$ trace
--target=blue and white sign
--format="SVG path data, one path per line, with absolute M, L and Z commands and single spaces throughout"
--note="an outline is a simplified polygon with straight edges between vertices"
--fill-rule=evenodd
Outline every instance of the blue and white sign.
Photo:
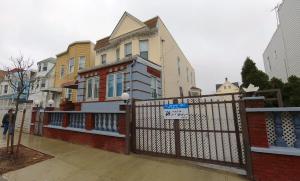
M 164 107 L 164 119 L 189 119 L 189 115 L 188 110 L 189 105 L 187 104 L 166 104 L 162 107 Z

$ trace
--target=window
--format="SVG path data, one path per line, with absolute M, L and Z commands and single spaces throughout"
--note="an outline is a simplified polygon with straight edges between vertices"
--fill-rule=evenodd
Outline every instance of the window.
M 4 85 L 4 94 L 7 94 L 8 92 L 8 85 Z
M 75 72 L 74 71 L 74 61 L 75 63 L 74 58 L 71 58 L 69 61 L 69 73 Z
M 46 86 L 46 81 L 47 80 L 43 79 L 41 81 L 41 88 L 45 88 Z
M 47 69 L 48 63 L 46 62 L 44 63 L 43 64 L 43 71 L 47 71 Z
M 189 82 L 189 70 L 190 69 L 186 68 L 187 74 L 187 82 Z
M 78 69 L 81 70 L 85 68 L 85 64 L 86 60 L 85 56 L 80 56 L 79 59 L 79 64 Z
M 127 45 L 126 43 L 124 47 L 125 53 L 125 57 L 133 56 L 132 55 L 132 44 L 131 43 L 127 43 Z
M 107 97 L 120 97 L 122 95 L 123 91 L 123 73 L 112 73 L 114 74 L 110 74 L 108 75 L 107 90 Z
M 177 57 L 177 66 L 178 70 L 178 74 L 179 76 L 181 71 L 180 70 L 180 59 L 181 58 Z
M 94 100 L 98 98 L 99 96 L 99 77 L 90 77 L 92 78 L 88 78 L 86 82 L 86 100 Z
M 190 78 L 192 84 L 193 82 L 193 72 L 191 70 L 191 80 Z
M 116 61 L 119 62 L 120 60 L 120 49 L 118 47 L 116 50 Z
M 139 43 L 140 52 L 140 56 L 145 59 L 148 60 L 148 40 L 140 40 Z
M 101 55 L 101 61 L 104 66 L 106 63 L 106 54 L 102 54 L 104 55 Z
M 158 98 L 158 81 L 156 77 L 151 77 L 151 95 L 153 99 Z
M 41 70 L 41 64 L 39 64 L 38 67 L 38 72 L 42 71 Z
M 72 89 L 68 88 L 66 88 L 65 91 L 65 98 L 70 101 L 72 97 Z
M 64 76 L 64 66 L 63 65 L 61 66 L 60 77 L 63 78 Z

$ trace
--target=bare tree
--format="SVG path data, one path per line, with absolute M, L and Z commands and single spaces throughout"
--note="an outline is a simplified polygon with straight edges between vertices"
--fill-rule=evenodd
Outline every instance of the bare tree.
M 33 78 L 31 69 L 34 63 L 32 60 L 23 58 L 23 55 L 19 55 L 21 56 L 15 58 L 11 57 L 10 59 L 10 63 L 6 68 L 7 73 L 6 76 L 10 87 L 12 88 L 13 92 L 16 96 L 14 99 L 15 103 L 15 116 L 9 116 L 10 118 L 10 129 L 9 133 L 10 135 L 10 131 L 13 131 L 11 135 L 11 153 L 13 153 L 14 136 L 15 124 L 17 116 L 19 109 L 19 105 L 21 98 L 21 97 L 24 93 L 30 89 L 30 85 L 32 81 L 33 83 L 32 76 Z M 8 145 L 7 145 L 9 148 L 9 140 L 8 141 L 7 139 Z M 20 135 L 19 140 L 21 139 L 21 135 Z M 22 134 L 22 129 L 20 133 L 21 134 Z

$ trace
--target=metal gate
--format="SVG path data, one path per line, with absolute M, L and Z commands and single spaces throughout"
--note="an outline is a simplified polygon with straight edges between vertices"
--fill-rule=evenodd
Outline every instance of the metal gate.
M 164 99 L 159 99 L 143 101 L 134 101 L 133 106 L 133 123 L 132 140 L 133 152 L 147 154 L 158 156 L 172 157 L 223 165 L 241 168 L 245 168 L 245 156 L 243 142 L 240 101 L 240 95 L 236 94 L 228 94 L 224 95 L 216 95 L 196 97 L 191 97 Z M 188 103 L 189 120 L 166 120 L 163 116 L 163 104 Z

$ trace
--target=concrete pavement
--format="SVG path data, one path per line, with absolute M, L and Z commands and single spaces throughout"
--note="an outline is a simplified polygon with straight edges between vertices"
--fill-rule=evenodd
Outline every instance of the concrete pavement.
M 51 181 L 70 180 L 74 181 L 78 180 L 91 181 L 95 180 L 106 181 L 169 181 L 195 181 L 199 180 L 208 181 L 239 181 L 246 180 L 244 177 L 224 172 L 193 165 L 184 161 L 131 154 L 132 155 L 126 155 L 113 153 L 80 145 L 73 144 L 57 140 L 24 134 L 22 144 L 29 147 L 56 157 L 27 167 L 22 169 L 4 174 L 3 177 L 10 181 Z

